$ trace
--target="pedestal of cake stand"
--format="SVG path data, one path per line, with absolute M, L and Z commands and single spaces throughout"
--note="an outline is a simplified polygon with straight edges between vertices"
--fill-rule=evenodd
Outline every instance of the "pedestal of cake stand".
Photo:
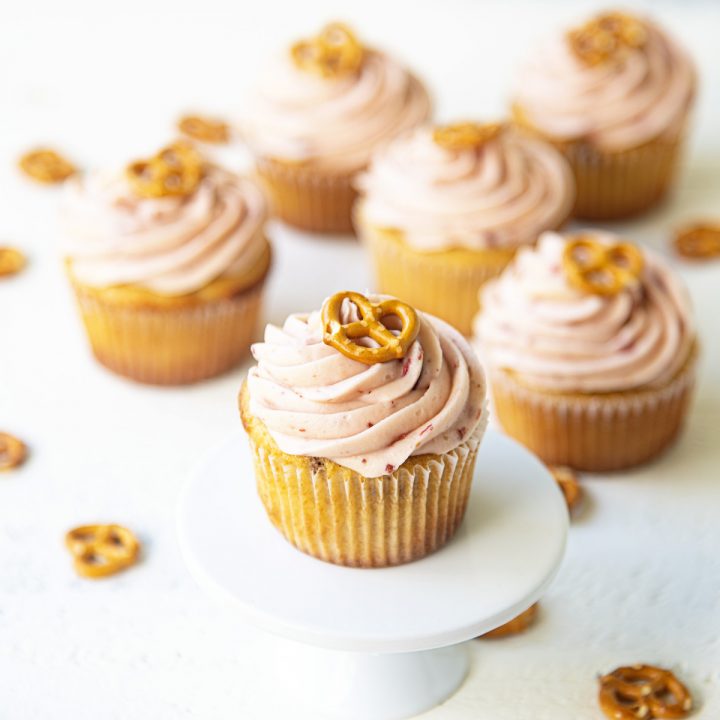
M 508 621 L 540 598 L 557 571 L 564 551 L 568 519 L 564 500 L 548 470 L 532 454 L 504 435 L 489 430 L 480 448 L 470 502 L 463 525 L 447 546 L 423 560 L 392 568 L 366 570 L 334 566 L 302 554 L 285 541 L 268 520 L 256 493 L 248 441 L 240 432 L 227 440 L 194 472 L 182 496 L 178 514 L 179 541 L 186 563 L 200 585 L 220 600 L 234 605 L 249 621 L 292 642 L 282 643 L 277 662 L 288 666 L 282 676 L 298 702 L 314 707 L 321 716 L 349 720 L 393 720 L 410 717 L 443 701 L 459 687 L 468 671 L 468 650 L 464 642 Z

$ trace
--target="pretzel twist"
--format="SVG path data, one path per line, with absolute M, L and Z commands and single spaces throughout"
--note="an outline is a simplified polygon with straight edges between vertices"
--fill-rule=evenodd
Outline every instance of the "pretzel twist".
M 0 432 L 0 471 L 7 471 L 19 466 L 24 462 L 27 456 L 27 447 L 20 439 L 8 433 Z
M 419 332 L 419 324 L 416 312 L 412 307 L 396 299 L 385 300 L 379 303 L 374 303 L 359 293 L 348 291 L 332 295 L 323 305 L 321 316 L 324 331 L 323 342 L 335 348 L 347 357 L 369 365 L 403 358 Z M 356 306 L 360 319 L 355 321 L 342 322 L 342 305 L 346 299 Z M 390 317 L 396 317 L 400 322 L 400 330 L 396 336 L 383 322 Z M 378 346 L 363 345 L 355 342 L 363 338 L 371 338 Z
M 325 78 L 338 77 L 357 72 L 362 65 L 365 54 L 364 49 L 354 34 L 346 25 L 339 23 L 331 23 L 324 27 L 318 35 L 312 38 L 300 41 L 293 45 L 290 52 L 293 60 L 300 69 L 318 74 Z
M 611 245 L 605 245 L 588 236 L 581 235 L 569 241 L 564 250 L 562 261 L 565 273 L 571 285 L 586 292 L 599 295 L 614 295 L 626 288 L 637 283 L 643 270 L 644 262 L 642 254 L 636 247 L 628 243 L 619 243 Z
M 169 196 L 187 196 L 196 189 L 203 175 L 203 164 L 201 156 L 189 142 L 177 141 L 161 150 L 149 160 L 142 160 L 131 163 L 126 170 L 127 179 L 136 195 L 147 199 Z
M 681 256 L 691 259 L 708 259 L 720 257 L 720 224 L 699 223 L 679 229 L 675 234 L 675 248 Z
M 228 142 L 229 138 L 229 127 L 225 122 L 195 115 L 182 116 L 178 122 L 178 129 L 184 134 L 199 141 L 219 144 Z
M 26 266 L 26 259 L 23 253 L 14 248 L 8 247 L 0 247 L 0 277 L 13 275 L 21 271 Z
M 40 183 L 49 184 L 62 182 L 77 172 L 74 165 L 54 150 L 46 148 L 40 148 L 27 153 L 19 159 L 19 168 L 29 177 Z
M 569 31 L 567 35 L 567 40 L 574 55 L 587 65 L 592 66 L 607 62 L 618 58 L 628 49 L 641 47 L 645 44 L 647 37 L 647 32 L 642 22 L 636 18 L 626 14 L 617 12 L 609 12 L 596 17 L 580 27 Z
M 522 613 L 508 622 L 484 634 L 480 637 L 487 639 L 498 639 L 524 632 L 535 622 L 538 612 L 539 604 L 535 603 Z
M 613 720 L 651 720 L 655 718 L 677 719 L 686 717 L 692 708 L 692 698 L 688 690 L 671 671 L 648 665 L 633 665 L 619 668 L 599 679 L 600 686 L 598 698 L 600 706 L 605 715 Z
M 563 466 L 552 466 L 550 470 L 560 489 L 565 499 L 569 511 L 572 512 L 580 502 L 582 498 L 583 491 L 576 474 L 571 468 Z
M 76 528 L 68 532 L 65 539 L 66 546 L 74 557 L 74 567 L 77 573 L 84 577 L 94 579 L 109 576 L 129 567 L 136 562 L 140 549 L 140 543 L 131 531 L 119 525 L 111 524 L 107 525 L 89 525 Z
M 499 136 L 505 131 L 506 127 L 505 123 L 486 123 L 484 124 L 467 122 L 437 127 L 433 132 L 433 142 L 447 150 L 454 151 L 477 149 Z

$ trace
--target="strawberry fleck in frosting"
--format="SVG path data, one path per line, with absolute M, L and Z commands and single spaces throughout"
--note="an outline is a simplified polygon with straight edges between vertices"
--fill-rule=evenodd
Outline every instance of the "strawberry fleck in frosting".
M 426 121 L 431 109 L 428 94 L 420 82 L 397 62 L 378 50 L 364 50 L 362 63 L 357 71 L 326 77 L 299 67 L 289 52 L 284 53 L 267 67 L 246 106 L 245 118 L 241 124 L 243 135 L 253 153 L 262 157 L 294 162 L 307 163 L 338 173 L 354 172 L 366 165 L 374 148 L 395 135 Z
M 685 290 L 665 262 L 645 249 L 643 270 L 636 282 L 612 295 L 595 294 L 578 289 L 570 283 L 563 267 L 563 255 L 567 240 L 558 233 L 544 233 L 535 249 L 524 248 L 502 275 L 484 287 L 481 298 L 482 310 L 475 321 L 475 331 L 482 354 L 490 367 L 510 371 L 528 385 L 552 391 L 583 392 L 617 392 L 636 388 L 660 386 L 672 378 L 687 360 L 695 337 L 689 300 Z M 583 234 L 610 246 L 620 239 L 607 232 L 591 231 Z
M 589 140 L 604 150 L 619 151 L 632 148 L 661 137 L 674 140 L 682 131 L 689 106 L 692 102 L 697 81 L 694 65 L 684 50 L 666 33 L 651 21 L 642 19 L 643 41 L 635 46 L 620 44 L 617 52 L 603 62 L 587 63 L 573 50 L 571 36 L 565 33 L 548 38 L 538 46 L 518 74 L 514 99 L 518 109 L 528 122 L 546 134 L 559 140 Z
M 419 332 L 404 358 L 368 365 L 346 357 L 323 341 L 323 329 L 320 312 L 290 315 L 282 327 L 267 325 L 263 342 L 251 347 L 258 365 L 250 369 L 247 379 L 251 413 L 262 421 L 281 450 L 288 454 L 328 458 L 367 477 L 376 477 L 393 472 L 412 455 L 449 452 L 464 442 L 479 442 L 488 419 L 485 406 L 486 388 L 483 371 L 471 347 L 460 334 L 444 322 L 418 311 Z M 355 307 L 346 301 L 344 308 L 345 320 L 355 319 Z
M 375 154 L 368 170 L 358 178 L 357 185 L 363 197 L 357 211 L 363 220 L 377 227 L 401 231 L 405 241 L 416 250 L 430 252 L 457 248 L 478 249 L 514 247 L 534 242 L 542 231 L 559 227 L 568 217 L 574 201 L 574 184 L 570 170 L 564 158 L 551 146 L 506 130 L 477 147 L 452 149 L 437 142 L 433 128 L 423 127 L 401 136 Z
M 66 252 L 72 264 L 72 273 L 79 281 L 94 287 L 135 285 L 163 295 L 174 296 L 195 292 L 219 277 L 241 275 L 252 271 L 267 253 L 267 241 L 262 230 L 267 214 L 266 204 L 260 189 L 250 180 L 238 177 L 216 167 L 207 167 L 204 176 L 191 195 L 179 197 L 141 198 L 134 194 L 123 173 L 94 172 L 71 184 L 66 200 L 63 217 L 67 242 Z

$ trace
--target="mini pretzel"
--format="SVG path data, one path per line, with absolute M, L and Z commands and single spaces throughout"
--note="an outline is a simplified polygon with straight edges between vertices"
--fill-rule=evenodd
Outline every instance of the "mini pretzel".
M 513 635 L 519 634 L 527 630 L 534 622 L 537 616 L 539 604 L 535 603 L 522 613 L 508 622 L 482 635 L 481 638 L 488 639 L 498 639 Z
M 181 118 L 178 122 L 178 129 L 183 133 L 194 139 L 204 142 L 213 143 L 227 143 L 229 139 L 229 127 L 225 122 L 199 116 L 189 115 Z
M 675 233 L 675 248 L 680 255 L 689 259 L 710 259 L 720 257 L 720 224 L 703 224 L 699 223 L 682 228 Z
M 352 31 L 346 26 L 340 23 L 330 23 L 314 38 L 297 42 L 291 49 L 291 56 L 296 65 L 303 70 L 319 74 L 324 77 L 336 77 L 357 72 L 361 66 L 364 59 L 364 49 Z
M 40 148 L 22 155 L 19 161 L 19 167 L 27 176 L 41 183 L 49 184 L 62 182 L 77 172 L 74 165 L 53 150 L 45 148 Z
M 22 464 L 25 460 L 27 456 L 27 447 L 21 440 L 14 436 L 7 433 L 0 432 L 0 471 L 6 471 L 14 468 Z
M 490 123 L 482 124 L 469 122 L 437 127 L 433 132 L 433 139 L 435 143 L 450 151 L 458 151 L 470 149 L 477 149 L 501 135 L 507 127 L 502 123 Z
M 347 291 L 332 295 L 324 304 L 321 315 L 324 331 L 323 342 L 335 348 L 347 357 L 369 365 L 403 358 L 419 332 L 419 325 L 417 315 L 413 308 L 399 300 L 389 299 L 375 304 L 359 293 Z M 343 323 L 342 316 L 342 306 L 345 299 L 354 303 L 360 316 L 360 320 Z M 384 324 L 384 320 L 392 316 L 399 318 L 401 325 L 400 332 L 396 335 Z M 362 338 L 369 338 L 377 342 L 378 348 L 360 344 L 354 341 Z
M 582 499 L 583 491 L 578 481 L 576 473 L 570 468 L 561 466 L 553 466 L 550 470 L 559 487 L 562 492 L 570 512 L 572 512 Z
M 581 61 L 590 66 L 597 65 L 608 61 L 617 58 L 624 49 L 641 47 L 646 41 L 647 33 L 642 22 L 632 16 L 617 12 L 608 12 L 597 17 L 580 27 L 567 32 L 567 39 L 573 52 Z
M 574 287 L 593 294 L 604 295 L 614 295 L 626 288 L 637 283 L 642 271 L 644 263 L 642 254 L 636 247 L 628 243 L 619 243 L 611 245 L 605 245 L 588 236 L 582 235 L 568 241 L 564 251 L 562 261 L 567 278 Z
M 21 271 L 26 264 L 26 259 L 23 253 L 16 249 L 8 247 L 0 247 L 0 277 L 13 275 Z
M 189 142 L 178 141 L 160 150 L 152 159 L 133 162 L 126 168 L 126 175 L 135 194 L 143 198 L 158 198 L 168 196 L 184 196 L 193 193 L 203 176 L 203 164 L 201 156 Z
M 140 545 L 134 534 L 129 530 L 119 525 L 111 524 L 109 525 L 89 525 L 76 528 L 68 532 L 65 539 L 66 546 L 74 557 L 74 567 L 77 573 L 83 577 L 95 579 L 112 575 L 129 567 L 135 563 L 139 555 Z
M 636 665 L 628 667 L 621 667 L 599 679 L 600 686 L 598 699 L 601 708 L 605 715 L 613 720 L 650 720 L 654 718 L 685 718 L 692 708 L 692 699 L 688 690 L 671 671 L 647 665 Z

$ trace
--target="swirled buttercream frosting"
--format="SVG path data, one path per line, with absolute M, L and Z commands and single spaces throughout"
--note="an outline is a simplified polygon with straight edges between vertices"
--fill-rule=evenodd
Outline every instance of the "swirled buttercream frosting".
M 478 442 L 486 423 L 486 387 L 483 372 L 472 348 L 460 334 L 441 320 L 418 312 L 419 332 L 404 358 L 368 365 L 347 357 L 323 342 L 323 325 L 319 312 L 289 315 L 282 327 L 267 325 L 263 342 L 254 345 L 251 350 L 258 364 L 248 372 L 249 411 L 261 420 L 281 450 L 287 454 L 327 458 L 366 477 L 375 477 L 391 473 L 412 455 L 449 452 L 464 442 Z M 346 301 L 343 307 L 344 321 L 357 319 L 354 305 Z
M 569 215 L 574 199 L 574 184 L 567 162 L 554 148 L 540 141 L 524 137 L 510 130 L 506 130 L 477 145 L 457 146 L 443 144 L 437 129 L 425 126 L 403 135 L 375 154 L 367 171 L 358 178 L 357 185 L 363 197 L 358 209 L 362 220 L 376 227 L 398 230 L 409 245 L 420 251 L 437 251 L 455 248 L 482 249 L 497 247 L 507 248 L 533 242 L 542 231 L 559 227 Z
M 523 248 L 501 276 L 484 287 L 482 293 L 482 309 L 474 325 L 482 356 L 490 367 L 510 371 L 525 383 L 545 390 L 576 392 L 615 392 L 644 387 L 660 386 L 673 377 L 687 360 L 694 340 L 691 309 L 687 293 L 664 261 L 648 250 L 643 250 L 643 267 L 636 280 L 614 294 L 598 294 L 577 288 L 568 278 L 563 262 L 567 239 L 555 233 L 544 233 L 535 249 Z M 620 240 L 610 233 L 593 231 L 584 235 L 603 245 L 613 246 Z
M 397 134 L 427 120 L 431 110 L 429 97 L 422 84 L 402 66 L 382 52 L 365 49 L 358 68 L 354 71 L 327 75 L 309 71 L 297 63 L 290 52 L 282 53 L 265 69 L 247 102 L 241 131 L 251 150 L 257 155 L 289 162 L 311 163 L 337 173 L 353 172 L 366 165 L 373 149 Z
M 638 26 L 636 39 L 626 43 L 614 33 L 603 30 L 603 23 L 614 22 L 615 13 L 595 18 L 588 26 L 547 38 L 535 50 L 518 74 L 514 96 L 516 108 L 528 123 L 550 136 L 562 140 L 588 140 L 608 151 L 629 149 L 658 138 L 675 139 L 682 130 L 695 91 L 696 73 L 690 57 L 667 33 L 650 20 L 627 19 Z M 599 55 L 590 52 L 596 47 L 611 47 L 612 52 Z
M 75 279 L 94 287 L 131 285 L 169 296 L 188 294 L 198 290 L 220 277 L 247 274 L 262 261 L 268 250 L 262 227 L 267 215 L 266 204 L 260 189 L 251 181 L 210 166 L 193 192 L 188 195 L 147 199 L 136 196 L 123 173 L 94 172 L 71 184 L 66 199 L 63 216 L 67 253 Z

